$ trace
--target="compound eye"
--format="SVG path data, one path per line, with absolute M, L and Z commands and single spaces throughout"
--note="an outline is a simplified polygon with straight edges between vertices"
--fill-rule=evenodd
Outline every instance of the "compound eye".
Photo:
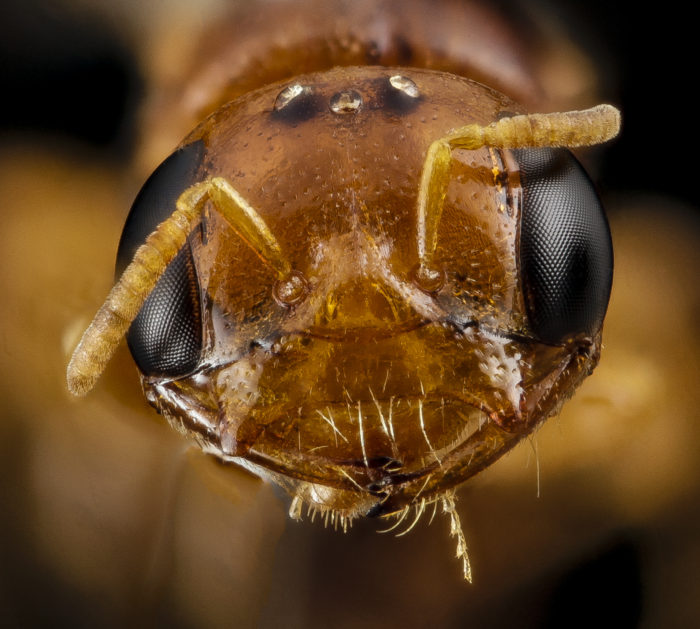
M 589 178 L 581 165 L 567 149 L 523 149 L 512 151 L 519 163 L 523 202 L 520 230 L 520 272 L 523 292 L 530 326 L 536 337 L 545 343 L 559 344 L 576 335 L 594 336 L 600 329 L 607 309 L 612 284 L 613 254 L 609 226 L 599 199 Z
M 134 360 L 141 371 L 148 376 L 179 377 L 192 372 L 198 365 L 202 350 L 202 323 L 199 285 L 190 245 L 188 242 L 172 261 L 148 298 L 127 333 L 127 341 Z M 204 154 L 204 142 L 198 141 L 177 150 L 160 165 L 149 178 L 137 196 L 127 218 L 118 249 L 116 271 L 118 277 L 131 261 L 137 249 L 164 219 L 173 213 L 177 199 L 184 190 L 194 183 Z

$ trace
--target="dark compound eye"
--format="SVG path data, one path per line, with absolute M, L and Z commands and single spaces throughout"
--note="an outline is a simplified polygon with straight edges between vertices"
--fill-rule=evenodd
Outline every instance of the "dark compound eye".
M 198 280 L 190 246 L 186 244 L 168 267 L 132 324 L 127 335 L 127 341 L 133 357 L 140 370 L 146 375 L 176 377 L 188 374 L 198 366 L 202 348 L 202 330 Z M 176 151 L 161 164 L 148 179 L 134 201 L 123 231 L 118 249 L 116 271 L 118 277 L 131 261 L 137 249 L 164 219 L 169 217 L 175 209 L 175 203 L 182 192 L 196 181 L 196 176 L 204 154 L 203 141 L 197 141 Z
M 558 344 L 573 336 L 583 334 L 591 336 L 599 331 L 605 315 L 612 285 L 613 255 L 609 226 L 599 199 L 589 178 L 583 168 L 567 149 L 523 149 L 513 151 L 519 164 L 523 199 L 520 239 L 520 261 L 521 279 L 530 326 L 535 335 L 545 343 Z

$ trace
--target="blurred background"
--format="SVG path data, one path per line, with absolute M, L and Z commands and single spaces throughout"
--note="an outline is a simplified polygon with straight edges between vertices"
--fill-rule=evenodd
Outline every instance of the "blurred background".
M 154 85 L 169 83 L 203 28 L 222 12 L 222 0 L 111 3 L 91 0 L 7 0 L 1 5 L 0 98 L 0 289 L 0 605 L 3 626 L 340 627 L 526 627 L 589 626 L 603 618 L 618 627 L 685 627 L 700 624 L 700 587 L 694 577 L 700 565 L 700 289 L 698 285 L 700 218 L 695 190 L 688 179 L 697 132 L 689 119 L 694 58 L 692 24 L 661 8 L 649 13 L 628 2 L 492 2 L 521 19 L 542 18 L 588 59 L 598 95 L 624 111 L 623 135 L 589 160 L 610 217 L 616 254 L 616 273 L 600 366 L 558 417 L 552 418 L 534 437 L 460 490 L 458 505 L 471 553 L 475 584 L 463 584 L 446 519 L 424 520 L 406 537 L 376 534 L 377 522 L 360 522 L 347 535 L 286 519 L 288 500 L 269 486 L 192 451 L 141 399 L 138 378 L 127 352 L 122 348 L 95 391 L 82 400 L 70 399 L 64 384 L 65 366 L 73 346 L 111 286 L 115 252 L 124 218 L 145 175 L 165 154 L 150 153 L 141 122 Z

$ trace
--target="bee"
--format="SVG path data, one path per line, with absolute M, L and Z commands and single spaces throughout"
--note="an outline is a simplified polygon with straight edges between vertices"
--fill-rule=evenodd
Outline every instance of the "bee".
M 234 66 L 208 105 L 212 110 L 149 177 L 133 203 L 119 243 L 115 286 L 83 336 L 68 366 L 68 389 L 77 396 L 91 391 L 124 336 L 139 371 L 145 397 L 172 425 L 216 458 L 239 466 L 285 489 L 291 497 L 290 516 L 299 519 L 305 509 L 343 530 L 361 516 L 391 518 L 410 529 L 425 511 L 440 508 L 447 514 L 465 579 L 472 580 L 466 542 L 455 506 L 455 488 L 496 461 L 558 410 L 599 361 L 603 323 L 612 285 L 613 254 L 608 222 L 591 180 L 569 149 L 605 143 L 618 133 L 621 115 L 611 104 L 556 113 L 532 112 L 515 97 L 528 81 L 515 82 L 511 94 L 502 75 L 486 86 L 487 73 L 469 48 L 457 59 L 440 60 L 440 53 L 461 29 L 463 20 L 448 21 L 458 4 L 411 2 L 406 5 L 412 30 L 399 20 L 384 22 L 382 40 L 369 3 L 330 2 L 334 25 L 316 44 L 313 28 L 330 28 L 316 14 L 318 2 L 295 3 L 294 10 L 308 25 L 309 50 L 297 73 L 278 68 L 299 53 L 291 40 L 259 50 L 254 66 L 273 70 L 255 73 Z M 260 18 L 271 32 L 286 28 L 282 15 Z M 385 3 L 381 15 L 398 15 L 398 4 Z M 280 42 L 263 31 L 257 41 Z

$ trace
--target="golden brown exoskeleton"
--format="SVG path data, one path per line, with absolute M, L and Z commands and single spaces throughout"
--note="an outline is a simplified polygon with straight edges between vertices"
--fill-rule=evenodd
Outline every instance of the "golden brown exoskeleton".
M 596 364 L 612 278 L 612 252 L 607 222 L 588 176 L 566 148 L 605 142 L 619 131 L 619 112 L 607 104 L 583 111 L 526 114 L 522 104 L 463 75 L 481 62 L 470 47 L 440 64 L 437 52 L 458 33 L 448 18 L 477 9 L 445 1 L 426 14 L 428 3 L 411 2 L 402 23 L 397 3 L 385 3 L 380 30 L 369 3 L 335 3 L 334 28 L 314 14 L 314 2 L 294 6 L 307 20 L 308 53 L 299 70 L 322 70 L 290 76 L 269 85 L 238 87 L 243 76 L 234 73 L 212 100 L 234 95 L 194 129 L 148 180 L 133 205 L 118 249 L 118 282 L 76 350 L 68 370 L 69 389 L 78 395 L 90 390 L 125 333 L 150 402 L 176 427 L 195 439 L 204 450 L 277 482 L 293 495 L 290 513 L 297 518 L 305 504 L 342 528 L 359 515 L 406 516 L 440 504 L 451 517 L 466 578 L 471 578 L 465 545 L 454 508 L 453 487 L 490 465 L 557 410 Z M 276 47 L 268 34 L 256 41 L 269 44 L 255 63 L 272 69 L 297 55 L 292 30 Z M 266 27 L 275 32 L 285 24 L 279 14 Z M 386 39 L 369 41 L 368 37 L 382 29 Z M 321 21 L 329 37 L 317 33 Z

